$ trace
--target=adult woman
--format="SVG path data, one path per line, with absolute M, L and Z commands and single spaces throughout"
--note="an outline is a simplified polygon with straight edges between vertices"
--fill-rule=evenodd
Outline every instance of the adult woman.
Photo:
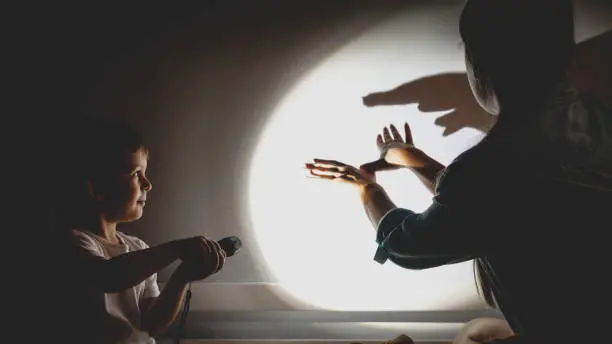
M 376 229 L 379 246 L 375 259 L 382 264 L 388 259 L 405 268 L 422 269 L 474 259 L 478 261 L 482 281 L 490 292 L 490 302 L 500 308 L 511 328 L 504 336 L 483 336 L 472 341 L 487 342 L 493 340 L 538 343 L 561 343 L 587 340 L 588 335 L 599 339 L 605 327 L 597 327 L 596 320 L 584 321 L 584 316 L 601 300 L 609 286 L 599 271 L 604 268 L 605 254 L 602 225 L 612 201 L 612 143 L 608 135 L 612 127 L 612 115 L 597 102 L 580 96 L 564 77 L 574 48 L 573 15 L 570 1 L 499 0 L 469 0 L 461 15 L 460 30 L 465 49 L 467 75 L 474 94 L 480 105 L 490 113 L 498 116 L 495 125 L 479 144 L 462 154 L 446 168 L 412 145 L 410 129 L 406 124 L 404 140 L 393 125 L 377 138 L 382 158 L 359 169 L 336 161 L 317 159 L 306 166 L 313 175 L 326 179 L 345 181 L 358 186 L 365 210 Z M 396 207 L 375 179 L 373 172 L 402 167 L 411 168 L 435 193 L 432 206 L 420 214 Z M 567 266 L 580 267 L 568 274 Z M 589 278 L 587 284 L 580 277 Z

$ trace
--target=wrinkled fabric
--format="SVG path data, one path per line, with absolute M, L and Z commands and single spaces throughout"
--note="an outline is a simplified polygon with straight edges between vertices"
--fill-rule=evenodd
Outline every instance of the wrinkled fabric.
M 607 309 L 610 305 L 609 291 L 612 285 L 607 279 L 610 257 L 607 240 L 612 208 L 612 145 L 610 131 L 612 127 L 612 112 L 596 101 L 580 95 L 569 87 L 560 87 L 533 126 L 513 136 L 486 140 L 461 155 L 448 166 L 440 177 L 432 204 L 426 211 L 419 213 L 406 209 L 394 209 L 384 216 L 378 226 L 377 237 L 378 247 L 377 258 L 382 264 L 387 259 L 400 266 L 410 269 L 422 269 L 474 259 L 477 263 L 484 293 L 492 304 L 501 310 L 517 337 L 507 340 L 534 343 L 572 343 L 585 340 L 589 336 L 602 339 L 607 333 L 602 318 L 595 315 L 600 308 Z

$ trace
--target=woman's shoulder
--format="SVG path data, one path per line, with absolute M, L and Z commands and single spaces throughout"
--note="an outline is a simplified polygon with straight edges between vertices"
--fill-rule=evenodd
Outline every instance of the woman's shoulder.
M 461 172 L 469 172 L 473 173 L 489 171 L 500 168 L 508 163 L 516 158 L 507 147 L 500 145 L 484 141 L 459 154 L 449 165 L 445 170 Z
M 468 188 L 472 190 L 494 187 L 496 186 L 492 184 L 506 183 L 508 179 L 511 179 L 516 172 L 516 167 L 521 164 L 518 157 L 505 147 L 486 142 L 481 142 L 457 156 L 442 172 L 438 179 L 437 188 Z

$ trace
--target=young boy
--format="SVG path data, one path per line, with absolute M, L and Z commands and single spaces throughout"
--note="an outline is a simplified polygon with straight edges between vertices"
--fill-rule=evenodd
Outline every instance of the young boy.
M 148 194 L 153 188 L 146 175 L 148 152 L 138 134 L 126 126 L 108 121 L 95 121 L 79 132 L 79 139 L 70 144 L 78 149 L 72 156 L 70 180 L 73 187 L 65 190 L 66 196 L 63 209 L 66 230 L 63 236 L 66 279 L 60 298 L 69 301 L 70 305 L 62 311 L 70 317 L 62 322 L 56 332 L 61 334 L 63 342 L 96 343 L 155 343 L 153 336 L 167 329 L 177 316 L 186 287 L 189 282 L 202 279 L 217 272 L 224 266 L 225 254 L 218 244 L 201 236 L 173 241 L 153 247 L 136 237 L 125 234 L 117 229 L 120 223 L 135 221 L 142 217 Z M 160 294 L 156 279 L 158 272 L 178 259 L 182 261 Z

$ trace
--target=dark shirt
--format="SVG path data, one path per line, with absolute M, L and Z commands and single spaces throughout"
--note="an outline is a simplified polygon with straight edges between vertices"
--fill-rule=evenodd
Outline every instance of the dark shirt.
M 610 287 L 608 262 L 612 249 L 608 231 L 612 230 L 612 193 L 604 188 L 589 187 L 581 181 L 595 178 L 597 173 L 583 166 L 575 166 L 570 177 L 563 165 L 550 162 L 490 143 L 482 143 L 461 155 L 448 166 L 439 179 L 432 205 L 421 214 L 405 209 L 395 209 L 386 214 L 379 223 L 377 237 L 379 247 L 375 259 L 381 263 L 387 259 L 407 269 L 425 269 L 474 259 L 478 259 L 484 273 L 482 277 L 491 288 L 500 309 L 522 342 L 537 343 L 581 343 L 588 336 L 596 336 L 601 342 L 608 331 L 602 321 L 608 317 L 605 313 L 609 308 Z

